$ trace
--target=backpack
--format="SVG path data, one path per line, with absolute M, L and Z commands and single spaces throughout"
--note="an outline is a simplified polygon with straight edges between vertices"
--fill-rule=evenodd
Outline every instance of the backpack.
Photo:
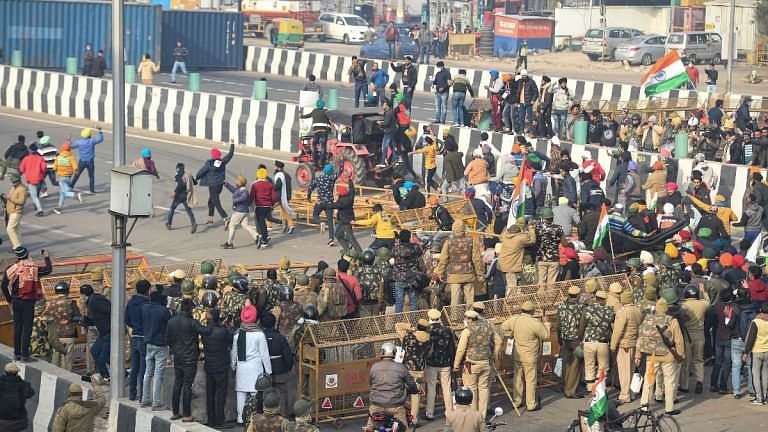
M 327 314 L 330 319 L 340 319 L 347 314 L 347 296 L 345 287 L 338 280 L 333 282 L 328 283 L 328 295 Z
M 434 219 L 440 230 L 445 231 L 450 231 L 454 222 L 454 219 L 448 210 L 443 207 L 444 206 L 439 205 L 434 212 Z
M 21 261 L 8 268 L 6 273 L 12 283 L 14 280 L 18 281 L 18 286 L 17 297 L 23 300 L 39 300 L 43 298 L 43 290 L 38 275 L 38 268 L 32 261 Z
M 750 326 L 752 322 L 755 318 L 757 314 L 754 307 L 742 309 L 739 317 L 739 332 L 741 337 L 745 339 Z

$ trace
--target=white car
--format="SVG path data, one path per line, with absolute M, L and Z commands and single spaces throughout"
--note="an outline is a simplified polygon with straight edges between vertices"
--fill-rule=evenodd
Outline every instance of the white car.
M 323 29 L 323 33 L 320 37 L 321 42 L 327 39 L 340 40 L 346 44 L 353 43 L 362 43 L 364 40 L 364 35 L 368 29 L 369 25 L 364 19 L 356 15 L 350 14 L 328 13 L 324 13 L 318 18 L 318 23 Z

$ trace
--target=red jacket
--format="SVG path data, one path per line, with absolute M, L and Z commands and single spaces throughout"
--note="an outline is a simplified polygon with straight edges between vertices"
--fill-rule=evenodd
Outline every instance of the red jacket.
M 347 313 L 349 314 L 353 312 L 357 309 L 357 304 L 362 300 L 363 296 L 362 289 L 356 277 L 345 273 L 338 272 L 338 279 L 343 286 L 346 292 L 347 304 Z M 353 297 L 349 294 L 354 294 L 354 299 Z
M 37 185 L 41 183 L 47 172 L 47 166 L 44 158 L 39 153 L 31 153 L 23 158 L 19 166 L 19 172 L 23 173 L 27 182 L 32 185 Z
M 760 279 L 754 279 L 748 281 L 748 288 L 750 292 L 750 297 L 753 302 L 768 302 L 768 286 Z
M 252 184 L 250 192 L 250 202 L 257 207 L 272 207 L 276 201 L 276 194 L 272 183 L 265 181 L 257 181 Z

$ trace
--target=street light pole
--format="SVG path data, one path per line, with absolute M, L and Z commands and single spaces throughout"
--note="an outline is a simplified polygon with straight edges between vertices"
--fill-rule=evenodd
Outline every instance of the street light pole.
M 733 64 L 736 59 L 736 46 L 735 39 L 736 41 L 735 26 L 735 0 L 730 0 L 730 9 L 729 28 L 728 53 L 727 76 L 728 74 L 727 85 L 727 92 L 729 95 L 732 91 L 733 73 Z
M 126 273 L 126 233 L 127 217 L 118 215 L 111 215 L 113 236 L 112 241 L 112 278 L 111 301 L 110 358 L 110 369 L 111 383 L 110 399 L 116 400 L 124 396 L 125 346 L 124 317 Z M 113 167 L 125 165 L 125 88 L 124 73 L 125 69 L 123 36 L 124 32 L 123 12 L 124 0 L 112 0 L 112 76 L 113 98 L 112 103 L 113 117 Z

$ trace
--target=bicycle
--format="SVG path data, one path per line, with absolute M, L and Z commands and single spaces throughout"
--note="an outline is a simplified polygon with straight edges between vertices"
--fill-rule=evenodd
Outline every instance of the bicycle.
M 665 413 L 659 413 L 655 410 L 651 410 L 646 408 L 638 408 L 626 413 L 620 413 L 611 406 L 607 415 L 608 419 L 600 419 L 599 421 L 603 426 L 603 432 L 681 432 L 680 426 L 675 418 Z M 589 414 L 587 411 L 579 411 L 579 419 L 574 420 L 569 427 L 568 432 L 587 432 L 590 430 L 586 426 L 586 420 L 581 420 L 587 418 Z

